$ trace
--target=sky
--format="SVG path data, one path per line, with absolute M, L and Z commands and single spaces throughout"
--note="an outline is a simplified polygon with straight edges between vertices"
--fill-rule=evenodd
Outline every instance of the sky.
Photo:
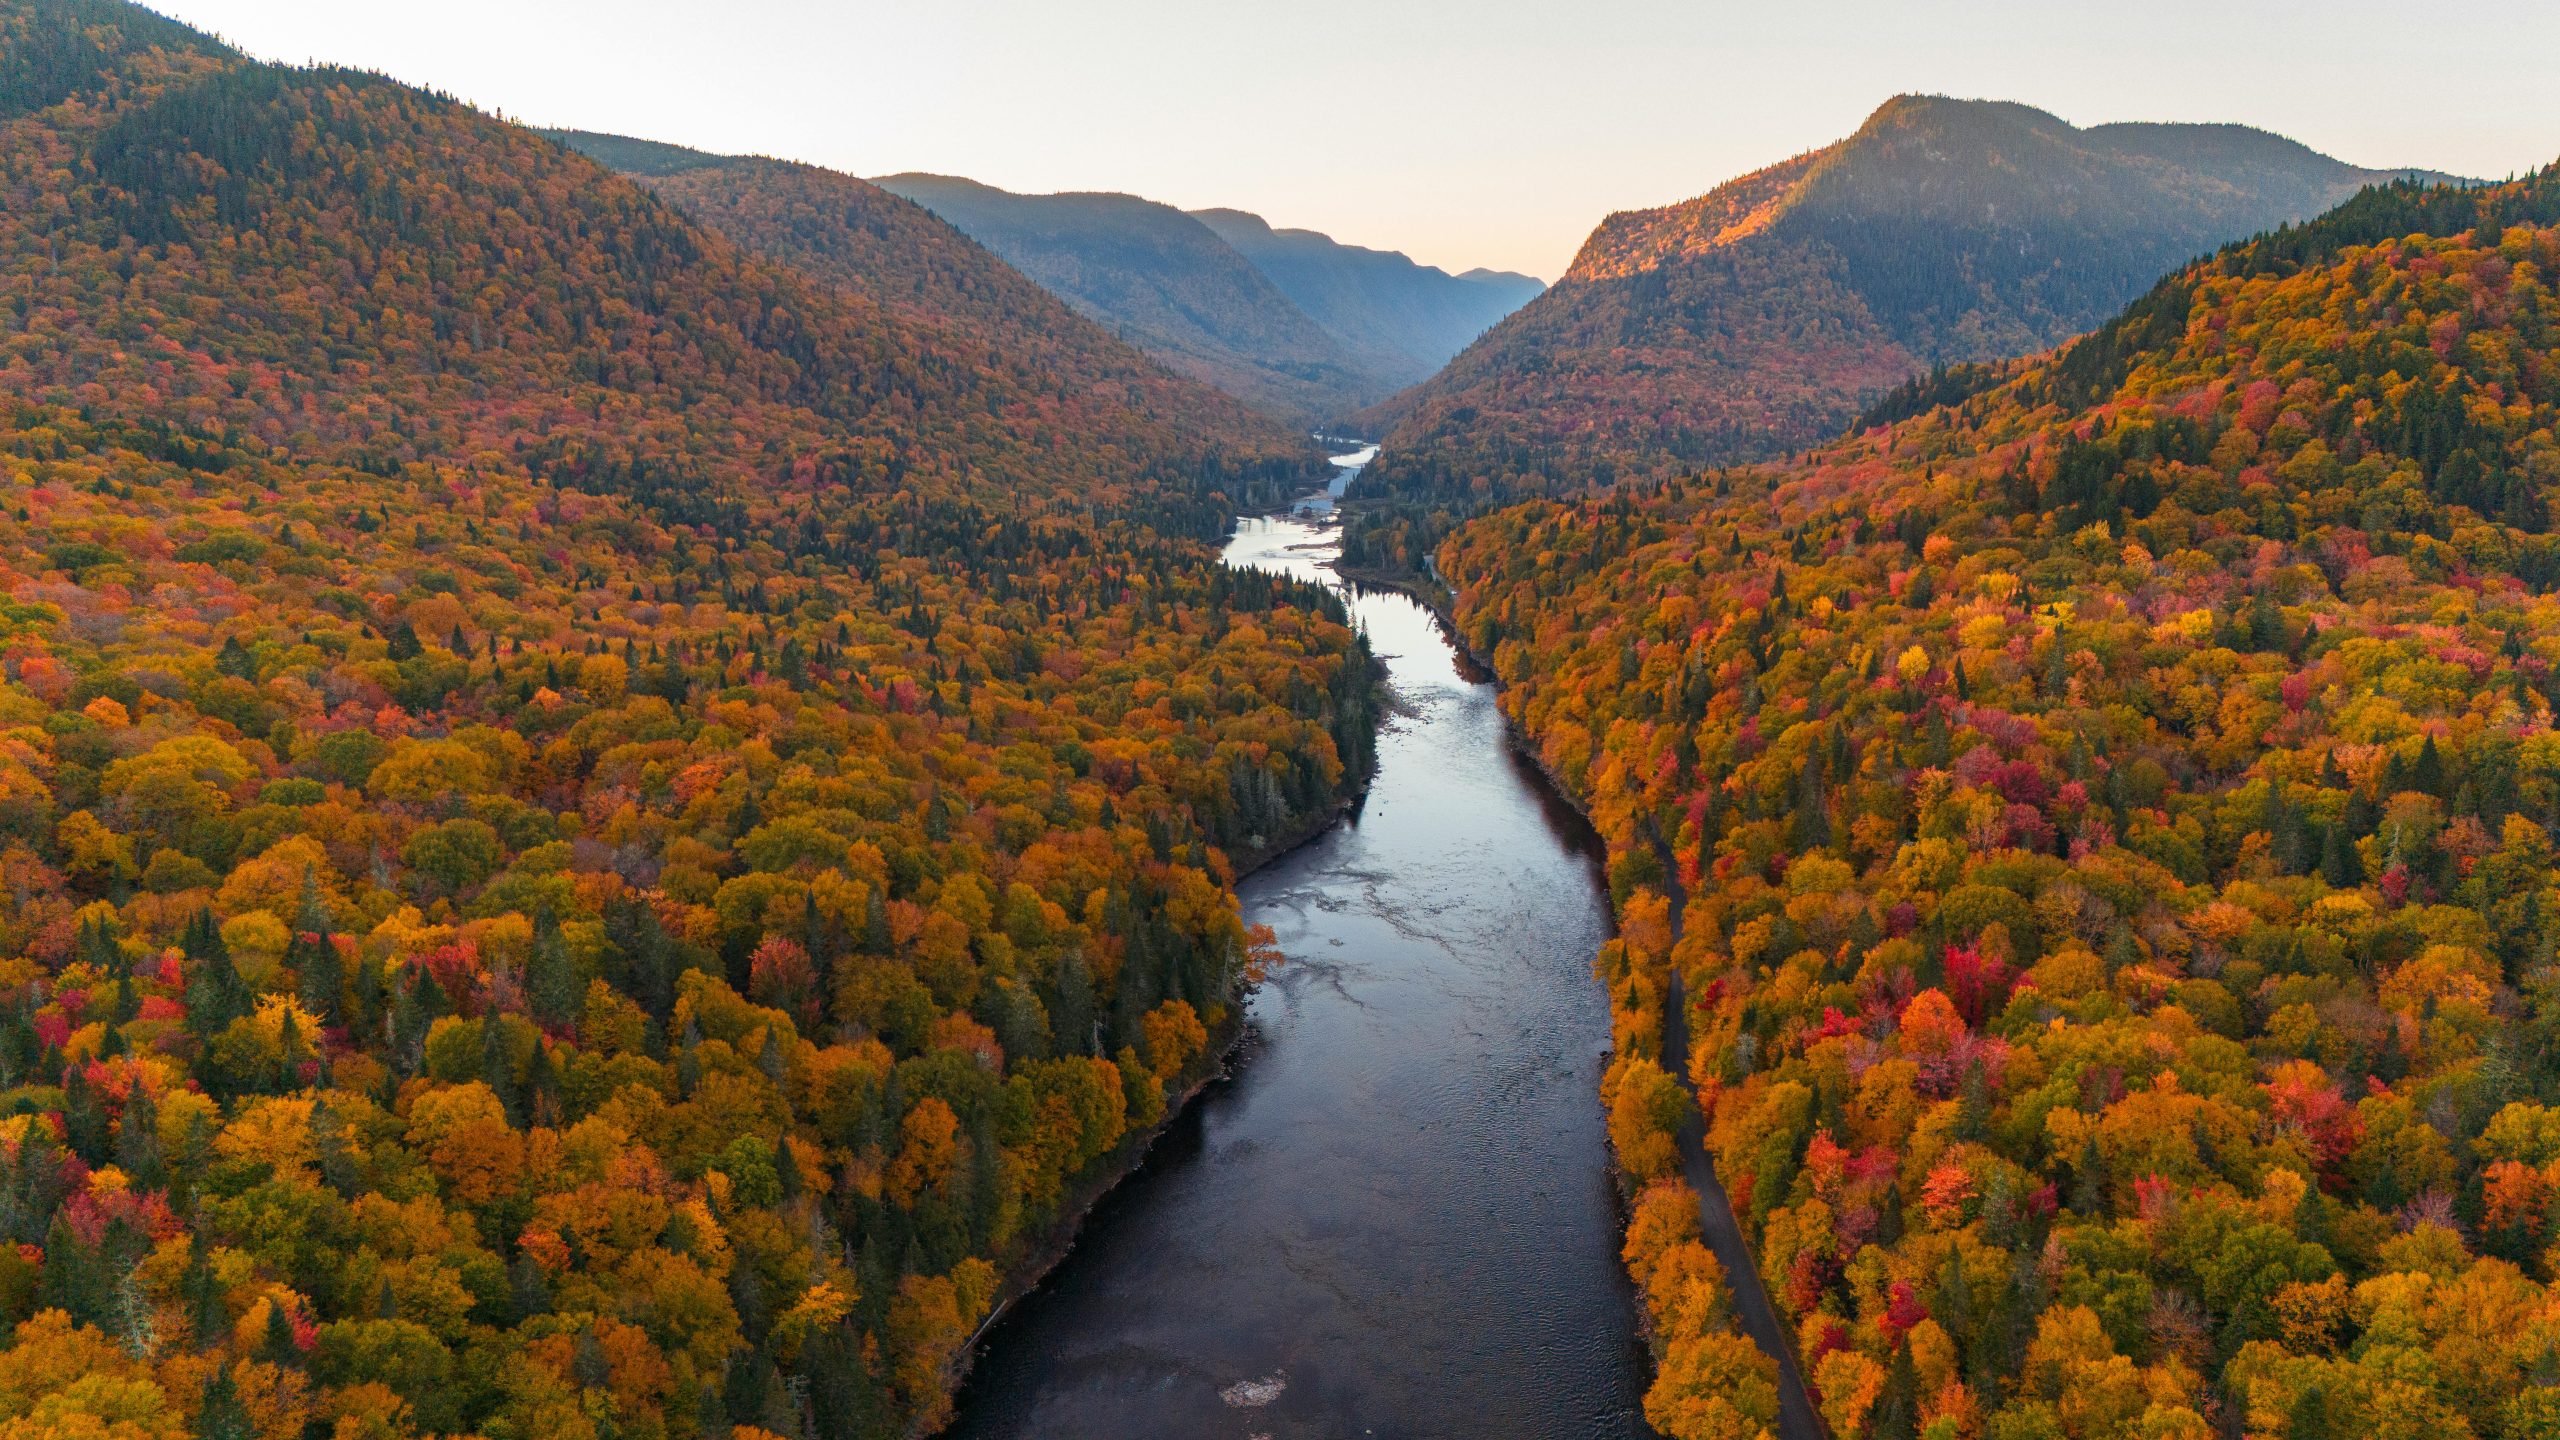
M 261 57 L 373 68 L 531 123 L 613 131 L 719 151 L 777 155 L 873 176 L 913 170 L 960 174 L 1018 191 L 1123 190 L 1191 208 L 1226 205 L 1457 270 L 1483 265 L 1555 278 L 1601 217 L 1699 194 L 1725 179 L 1847 135 L 1882 101 L 1904 91 L 2023 101 L 2081 125 L 2122 120 L 2236 121 L 2276 130 L 2353 163 L 2500 177 L 2560 159 L 2560 4 L 2541 0 L 1781 0 L 898 0 L 146 0 Z

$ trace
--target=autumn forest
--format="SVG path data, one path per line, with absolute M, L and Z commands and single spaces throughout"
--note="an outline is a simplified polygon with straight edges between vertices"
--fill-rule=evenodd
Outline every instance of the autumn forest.
M 1588 999 L 1606 1058 L 1570 1086 L 1592 1153 L 1523 1184 L 1606 1191 L 1602 1300 L 1635 1377 L 1598 1434 L 1701 1440 L 2553 1440 L 2560 1406 L 2560 173 L 2490 183 L 2358 168 L 2242 126 L 2072 126 L 2024 106 L 1903 96 L 1853 134 L 1675 205 L 1605 219 L 1561 282 L 1433 269 L 1240 213 L 892 178 L 523 125 L 366 70 L 274 65 L 126 0 L 0 0 L 0 1440 L 846 1440 L 993 1432 L 961 1389 L 1002 1316 L 1071 1269 L 1096 1202 L 1216 1162 L 1217 1118 L 1289 1031 L 1275 976 L 1357 986 L 1360 955 L 1293 953 L 1259 922 L 1277 860 L 1354 824 L 1387 755 L 1455 703 L 1406 683 L 1366 604 L 1389 591 L 1424 606 L 1525 763 L 1509 782 L 1587 823 L 1596 924 L 1557 983 Z M 1287 1359 L 1211 1386 L 1250 1434 L 1320 1435 L 1321 1344 L 1251 1316 Z M 1340 514 L 1303 519 L 1332 569 L 1222 564 L 1221 541 L 1341 475 Z M 1400 1096 L 1346 1083 L 1335 1125 L 1395 1123 Z M 1550 1434 L 1528 1416 L 1483 1415 L 1472 1434 Z M 1136 1398 L 1116 1434 L 1168 1434 Z

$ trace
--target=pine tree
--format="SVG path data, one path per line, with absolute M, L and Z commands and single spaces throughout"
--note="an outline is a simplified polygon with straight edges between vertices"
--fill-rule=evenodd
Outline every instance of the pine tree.
M 893 942 L 882 894 L 874 887 L 868 896 L 862 946 L 866 953 L 877 956 L 885 956 L 890 953 Z
M 2334 824 L 2325 829 L 2319 870 L 2322 879 L 2333 888 L 2346 889 L 2360 885 L 2364 878 L 2361 860 L 2356 848 L 2346 834 L 2347 826 Z
M 2277 792 L 2274 804 L 2277 812 L 2271 832 L 2271 854 L 2282 874 L 2303 876 L 2313 867 L 2309 835 L 2301 809 L 2284 801 Z
M 257 1431 L 239 1395 L 230 1364 L 225 1361 L 203 1388 L 193 1429 L 196 1440 L 254 1440 Z
M 294 1365 L 301 1359 L 301 1352 L 291 1319 L 283 1305 L 270 1300 L 264 1334 L 258 1349 L 258 1358 L 273 1364 Z
M 217 1034 L 250 1011 L 250 996 L 210 910 L 201 908 L 191 917 L 181 935 L 181 949 L 186 961 L 188 1022 L 189 1031 L 202 1039 Z
M 132 1088 L 119 1121 L 115 1154 L 116 1163 L 138 1189 L 161 1189 L 168 1183 L 168 1175 L 157 1130 L 158 1108 L 148 1089 L 138 1084 Z
M 223 1287 L 205 1258 L 203 1247 L 192 1247 L 189 1262 L 179 1281 L 180 1296 L 184 1304 L 197 1351 L 208 1351 L 218 1346 L 228 1337 L 231 1318 L 225 1305 Z
M 88 1080 L 86 1066 L 76 1063 L 67 1068 L 63 1083 L 62 1119 L 65 1141 L 74 1154 L 93 1167 L 108 1163 L 114 1137 L 104 1103 Z
M 82 1240 L 66 1215 L 56 1212 L 45 1234 L 38 1294 L 40 1305 L 64 1311 L 77 1323 L 105 1327 L 112 1320 L 117 1277 L 108 1274 L 104 1257 Z
M 504 1105 L 511 1123 L 521 1124 L 523 1120 L 514 1063 L 502 1016 L 493 1012 L 480 1018 L 481 1036 L 480 1078 Z
M 530 957 L 527 964 L 526 989 L 528 1008 L 536 1022 L 556 1034 L 573 1025 L 578 1018 L 583 991 L 557 917 L 547 900 L 536 908 Z
M 2410 773 L 2410 787 L 2441 800 L 2447 798 L 2448 775 L 2444 760 L 2436 745 L 2434 735 L 2430 733 L 2424 737 L 2420 751 Z
M 530 1254 L 519 1253 L 508 1269 L 510 1306 L 515 1324 L 530 1318 L 550 1313 L 553 1307 L 553 1298 L 546 1273 Z
M 348 1139 L 346 1125 L 324 1097 L 314 1101 L 309 1124 L 317 1164 L 323 1181 L 344 1197 L 351 1198 L 363 1192 L 363 1186 L 355 1155 Z
M 1794 849 L 1801 854 L 1825 849 L 1832 841 L 1832 828 L 1828 813 L 1829 785 L 1825 758 L 1818 752 L 1809 756 L 1800 768 L 1794 804 L 1792 839 Z
M 1876 1400 L 1865 1433 L 1869 1440 L 1917 1440 L 1919 1432 L 1918 1380 L 1909 1342 L 1906 1337 L 1897 1341 L 1884 1384 Z
M 396 981 L 389 1019 L 390 1062 L 394 1071 L 404 1077 L 413 1073 L 423 1061 L 424 1040 L 433 1018 L 424 1003 L 423 990 L 434 981 L 420 973 L 416 978 L 403 978 Z
M 2074 1168 L 2070 1207 L 2073 1213 L 2084 1216 L 2099 1216 L 2104 1214 L 2106 1199 L 2106 1183 L 2103 1158 L 2094 1135 L 2085 1143 L 2080 1157 Z
M 332 923 L 315 873 L 306 867 L 300 904 L 284 963 L 298 975 L 300 1000 L 304 1008 L 326 1025 L 337 1025 L 344 1019 L 345 977 L 343 964 L 332 937 Z
M 295 1012 L 289 1008 L 283 1012 L 278 1029 L 277 1061 L 273 1072 L 260 1080 L 260 1085 L 267 1090 L 281 1091 L 293 1088 L 299 1077 L 299 1067 L 310 1056 L 310 1046 L 301 1032 L 301 1026 Z

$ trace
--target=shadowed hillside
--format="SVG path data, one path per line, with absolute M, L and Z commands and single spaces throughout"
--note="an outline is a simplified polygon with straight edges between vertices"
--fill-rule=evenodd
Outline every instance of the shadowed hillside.
M 1168 205 L 1120 194 L 1019 195 L 960 178 L 910 174 L 886 177 L 875 183 L 932 210 L 1088 316 L 1177 369 L 1302 426 L 1314 426 L 1382 397 L 1396 385 L 1381 369 L 1394 363 L 1385 355 L 1367 353 L 1324 329 L 1246 258 L 1200 221 Z
M 1426 379 L 1489 327 L 1536 296 L 1545 287 L 1532 277 L 1479 269 L 1455 277 L 1397 253 L 1346 245 L 1314 231 L 1274 228 L 1258 216 L 1229 208 L 1191 212 L 1265 273 L 1298 306 L 1328 330 L 1370 353 L 1394 357 L 1395 367 L 1384 377 L 1401 385 Z

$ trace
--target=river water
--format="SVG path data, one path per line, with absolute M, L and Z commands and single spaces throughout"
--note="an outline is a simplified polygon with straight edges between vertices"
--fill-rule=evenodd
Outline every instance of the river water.
M 1491 686 L 1467 675 L 1428 611 L 1398 594 L 1349 597 L 1390 675 L 1396 710 L 1381 736 L 1375 786 L 1354 817 L 1243 882 L 1246 919 L 1271 926 L 1288 961 L 1253 997 L 1232 1077 L 1207 1091 L 1088 1222 L 1071 1257 L 992 1331 L 960 1402 L 954 1436 L 1202 1440 L 1366 1436 L 1596 1440 L 1650 1435 L 1639 1415 L 1646 1370 L 1630 1290 L 1615 1255 L 1620 1231 L 1596 1086 L 1610 1036 L 1606 1002 L 1589 968 L 1607 924 L 1605 891 L 1588 832 L 1510 749 Z M 1288 518 L 1244 520 L 1226 550 L 1227 562 L 1333 581 L 1334 535 L 1326 502 Z

